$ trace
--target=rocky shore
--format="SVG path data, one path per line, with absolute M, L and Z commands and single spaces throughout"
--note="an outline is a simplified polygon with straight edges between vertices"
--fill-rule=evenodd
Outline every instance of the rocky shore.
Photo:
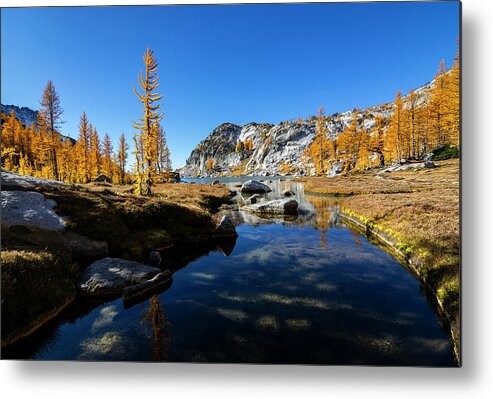
M 71 303 L 76 296 L 120 297 L 133 298 L 159 287 L 171 279 L 170 263 L 162 264 L 157 248 L 169 248 L 179 243 L 212 240 L 216 243 L 236 236 L 235 227 L 227 217 L 220 218 L 214 215 L 221 204 L 229 202 L 230 192 L 222 185 L 201 185 L 163 184 L 156 187 L 156 195 L 152 197 L 138 197 L 128 193 L 128 186 L 98 186 L 74 185 L 2 171 L 2 210 L 1 221 L 2 243 L 2 347 L 9 345 L 37 330 Z

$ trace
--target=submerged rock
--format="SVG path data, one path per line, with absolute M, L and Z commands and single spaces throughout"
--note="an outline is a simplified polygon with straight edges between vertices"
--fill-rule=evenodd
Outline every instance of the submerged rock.
M 249 180 L 243 184 L 240 190 L 243 193 L 267 193 L 272 191 L 268 186 L 264 184 L 254 180 Z
M 141 283 L 153 277 L 162 271 L 158 268 L 146 265 L 138 262 L 114 258 L 106 257 L 91 264 L 83 273 L 79 281 L 79 289 L 86 294 L 96 296 L 101 296 L 120 295 L 125 287 Z
M 166 270 L 157 274 L 152 278 L 141 283 L 126 287 L 123 290 L 122 297 L 124 301 L 131 301 L 146 295 L 157 290 L 157 289 L 170 281 L 172 275 L 169 270 Z
M 257 204 L 247 205 L 242 208 L 242 210 L 249 212 L 260 214 L 288 215 L 292 215 L 297 214 L 298 206 L 298 202 L 293 199 L 279 199 L 275 200 L 267 201 Z
M 247 205 L 255 204 L 263 200 L 263 196 L 259 194 L 255 194 L 245 199 L 244 203 Z
M 220 184 L 219 180 L 215 180 L 211 182 L 211 185 L 216 185 Z
M 160 265 L 162 260 L 161 255 L 158 251 L 150 251 L 148 255 L 147 263 L 152 266 L 154 266 L 156 267 Z

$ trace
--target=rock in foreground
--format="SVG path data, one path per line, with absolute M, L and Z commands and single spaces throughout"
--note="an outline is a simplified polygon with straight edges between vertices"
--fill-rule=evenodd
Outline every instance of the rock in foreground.
M 243 184 L 240 190 L 243 193 L 267 193 L 272 191 L 268 186 L 264 184 L 254 180 L 249 180 Z
M 259 203 L 257 204 L 247 205 L 242 208 L 242 210 L 253 213 L 269 215 L 269 214 L 276 215 L 293 215 L 297 214 L 298 206 L 298 202 L 293 199 L 279 199 Z
M 54 200 L 48 199 L 41 193 L 30 191 L 2 191 L 1 196 L 1 221 L 2 227 L 11 226 L 19 226 L 32 227 L 43 230 L 58 231 L 64 230 L 65 226 L 65 220 L 54 212 L 54 208 L 57 204 Z
M 154 267 L 142 264 L 142 263 L 115 258 L 106 257 L 95 262 L 88 267 L 83 273 L 79 281 L 79 286 L 82 292 L 89 295 L 98 296 L 120 295 L 126 287 L 144 282 L 152 278 L 162 271 L 158 268 Z

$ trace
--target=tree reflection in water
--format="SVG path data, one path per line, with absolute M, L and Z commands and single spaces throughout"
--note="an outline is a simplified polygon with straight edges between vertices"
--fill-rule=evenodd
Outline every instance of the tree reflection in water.
M 167 359 L 168 355 L 168 347 L 171 340 L 168 327 L 172 324 L 167 319 L 164 310 L 164 306 L 160 303 L 158 295 L 153 295 L 149 301 L 149 309 L 143 313 L 142 319 L 142 323 L 147 325 L 150 327 L 151 349 L 151 358 L 155 361 L 163 361 Z
M 340 200 L 336 198 L 325 197 L 305 194 L 306 199 L 315 208 L 315 213 L 312 220 L 313 226 L 320 232 L 320 247 L 324 252 L 327 248 L 327 230 L 332 227 L 335 227 L 341 223 L 339 212 L 339 206 Z

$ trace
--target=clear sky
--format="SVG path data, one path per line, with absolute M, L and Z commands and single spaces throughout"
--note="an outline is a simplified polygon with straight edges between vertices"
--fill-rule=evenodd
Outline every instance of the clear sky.
M 158 61 L 164 114 L 163 126 L 167 134 L 174 167 L 181 167 L 197 143 L 223 122 L 245 124 L 253 121 L 276 123 L 282 120 L 315 114 L 318 107 L 323 104 L 327 114 L 391 101 L 398 89 L 406 92 L 431 80 L 442 58 L 451 66 L 456 52 L 459 29 L 459 3 L 445 2 L 359 3 L 122 7 L 78 7 L 1 9 L 1 102 L 38 109 L 40 96 L 48 78 L 53 80 L 65 111 L 62 132 L 77 139 L 79 117 L 84 110 L 101 135 L 108 132 L 115 142 L 122 131 L 130 141 L 133 135 L 132 122 L 140 117 L 141 107 L 132 89 L 143 66 L 142 56 L 147 46 L 152 48 Z

